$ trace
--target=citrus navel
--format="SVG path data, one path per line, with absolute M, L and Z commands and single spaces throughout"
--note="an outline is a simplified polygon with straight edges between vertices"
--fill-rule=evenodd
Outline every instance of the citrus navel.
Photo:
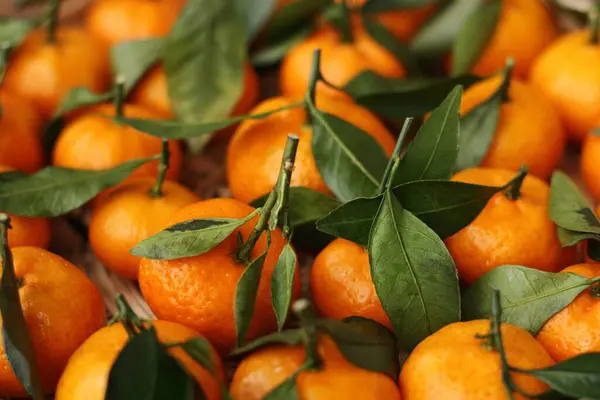
M 502 379 L 501 361 L 497 351 L 489 348 L 485 339 L 480 339 L 475 336 L 488 334 L 490 327 L 490 320 L 477 320 L 450 324 L 422 341 L 413 351 L 403 366 L 399 380 L 403 400 L 462 400 L 467 399 L 506 400 L 507 394 Z M 502 324 L 501 329 L 504 348 L 509 365 L 520 369 L 532 369 L 548 367 L 555 364 L 543 347 L 526 331 L 510 324 Z M 548 389 L 546 385 L 532 376 L 511 372 L 512 381 L 527 393 L 540 394 Z M 514 393 L 514 400 L 527 400 L 520 393 Z
M 545 271 L 556 272 L 561 266 L 563 252 L 554 224 L 550 219 L 548 214 L 549 188 L 545 182 L 533 176 L 526 176 L 516 196 L 510 189 L 493 196 L 476 219 L 463 229 L 445 240 L 447 246 L 456 264 L 460 278 L 469 285 L 487 272 L 498 266 L 508 264 L 521 265 Z M 517 174 L 510 170 L 490 168 L 472 168 L 457 173 L 451 180 L 469 183 L 492 186 L 503 186 Z
M 140 132 L 132 128 L 114 121 L 109 117 L 115 114 L 115 108 L 111 105 L 101 105 L 78 117 L 68 124 L 60 134 L 55 145 L 53 156 L 53 165 L 70 168 L 97 170 L 110 168 L 126 161 L 157 155 L 161 152 L 161 139 Z M 183 153 L 180 144 L 172 139 L 169 143 L 170 153 L 170 167 L 167 173 L 167 179 L 176 180 L 179 176 L 182 164 Z M 143 107 L 134 105 L 124 105 L 124 115 L 133 118 L 156 118 L 155 113 Z M 130 177 L 157 176 L 158 160 L 145 164 L 134 171 Z
M 600 292 L 597 286 L 587 289 L 576 297 L 571 304 L 551 317 L 537 334 L 537 339 L 546 349 L 555 361 L 560 362 L 584 353 L 600 351 Z M 575 274 L 592 279 L 600 276 L 600 264 L 578 264 L 566 268 L 562 272 Z
M 318 352 L 323 362 L 322 369 L 315 371 L 302 371 L 297 377 L 298 398 L 302 400 L 325 400 L 342 398 L 368 400 L 374 399 L 400 400 L 399 388 L 387 375 L 362 369 L 345 360 L 334 342 L 328 336 L 320 336 L 318 346 Z M 295 346 L 274 345 L 259 350 L 242 360 L 235 372 L 230 388 L 230 393 L 234 400 L 261 400 L 272 390 L 295 373 L 306 360 L 305 350 L 303 346 Z
M 244 270 L 244 265 L 235 261 L 239 231 L 245 242 L 259 220 L 257 216 L 232 233 L 227 239 L 208 252 L 198 256 L 165 261 L 144 259 L 140 261 L 139 283 L 144 297 L 155 314 L 161 319 L 177 322 L 187 325 L 206 336 L 221 354 L 227 354 L 236 344 L 236 334 L 234 320 L 234 301 L 237 284 Z M 276 230 L 272 234 L 272 240 L 264 265 L 257 294 L 254 312 L 247 337 L 249 339 L 268 333 L 276 329 L 276 318 L 272 308 L 271 297 L 271 276 L 285 242 L 280 231 Z M 216 198 L 195 203 L 183 208 L 175 214 L 167 226 L 192 219 L 213 218 L 245 218 L 255 209 L 234 199 Z M 266 236 L 262 235 L 252 252 L 252 260 L 263 253 L 266 247 Z M 295 298 L 299 292 L 299 274 L 295 281 Z
M 113 325 L 102 328 L 86 340 L 83 344 L 72 356 L 59 382 L 55 398 L 57 400 L 104 400 L 111 368 L 118 355 L 128 341 L 128 335 L 121 322 Z M 210 372 L 198 364 L 181 348 L 170 348 L 168 352 L 179 361 L 187 372 L 192 375 L 197 382 L 202 388 L 208 400 L 220 400 L 221 396 L 219 379 L 224 381 L 224 374 L 221 359 L 211 347 L 212 362 L 218 374 L 218 379 Z M 195 331 L 180 324 L 160 320 L 152 322 L 157 334 L 158 339 L 163 343 L 183 342 L 199 336 Z
M 517 79 L 512 79 L 508 92 L 508 100 L 501 105 L 499 120 L 492 142 L 481 165 L 487 167 L 503 168 L 516 170 L 523 164 L 527 165 L 531 173 L 543 179 L 548 178 L 561 159 L 566 141 L 566 134 L 559 118 L 553 105 L 540 90 L 533 86 Z M 465 91 L 461 104 L 461 114 L 464 115 L 491 96 L 498 89 L 502 79 L 499 75 L 476 84 Z
M 587 134 L 583 143 L 580 160 L 580 169 L 581 177 L 586 188 L 596 202 L 600 202 L 600 137 L 597 133 L 591 132 Z
M 248 203 L 269 192 L 277 180 L 277 173 L 288 134 L 293 133 L 300 137 L 293 176 L 291 180 L 291 186 L 302 186 L 325 193 L 331 193 L 319 173 L 313 157 L 311 141 L 312 129 L 304 125 L 306 121 L 306 113 L 303 108 L 300 107 L 272 114 L 263 120 L 244 120 L 234 134 L 227 149 L 226 170 L 228 183 L 234 198 Z M 394 138 L 376 116 L 367 110 L 354 104 L 321 94 L 317 94 L 317 107 L 321 110 L 343 119 L 360 128 L 373 137 L 383 148 L 388 155 L 392 153 L 395 142 Z M 289 105 L 294 102 L 284 97 L 276 97 L 264 101 L 254 108 L 251 113 L 262 113 Z
M 105 319 L 105 308 L 99 291 L 80 269 L 59 256 L 37 247 L 18 247 L 12 249 L 13 259 L 16 275 L 21 281 L 19 292 L 22 307 L 35 353 L 43 387 L 48 394 L 54 392 L 58 380 L 70 357 L 87 338 L 103 326 Z M 26 391 L 17 379 L 8 363 L 3 342 L 0 342 L 0 396 L 15 397 L 26 397 Z
M 129 252 L 138 243 L 149 236 L 163 229 L 165 225 L 178 210 L 201 199 L 185 187 L 174 181 L 166 181 L 162 183 L 162 197 L 153 197 L 150 193 L 155 184 L 155 178 L 135 178 L 100 195 L 93 204 L 89 228 L 89 238 L 92 249 L 100 261 L 108 268 L 126 278 L 133 280 L 137 279 L 140 259 Z

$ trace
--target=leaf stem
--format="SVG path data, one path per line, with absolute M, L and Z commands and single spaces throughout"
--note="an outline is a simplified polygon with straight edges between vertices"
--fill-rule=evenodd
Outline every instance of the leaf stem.
M 414 119 L 413 117 L 409 117 L 405 119 L 401 131 L 390 159 L 387 164 L 384 174 L 379 186 L 378 193 L 382 194 L 392 183 L 400 161 L 400 154 L 409 131 Z
M 515 63 L 513 57 L 507 57 L 506 64 L 503 73 L 503 80 L 500 88 L 499 88 L 501 99 L 502 97 L 502 102 L 506 102 L 510 101 L 509 90 L 510 90 L 511 78 Z
M 122 323 L 129 336 L 132 337 L 136 335 L 140 332 L 145 329 L 143 321 L 137 316 L 124 297 L 120 292 L 116 296 L 116 300 L 117 310 L 112 318 L 109 320 L 107 325 L 111 325 L 117 323 Z
M 309 83 L 305 97 L 305 106 L 307 117 L 307 124 L 312 124 L 312 119 L 311 114 L 309 111 L 310 105 L 316 106 L 316 87 L 318 82 L 321 78 L 320 66 L 321 58 L 321 49 L 314 49 L 313 56 L 311 74 L 309 79 Z
M 289 187 L 291 180 L 291 176 L 294 166 L 299 139 L 297 136 L 289 134 L 287 139 L 280 167 L 278 179 L 261 210 L 258 222 L 248 238 L 244 246 L 241 248 L 236 257 L 239 262 L 247 264 L 250 260 L 250 256 L 253 249 L 261 235 L 266 229 L 273 230 L 277 227 L 279 218 L 283 215 L 284 221 L 288 218 L 287 225 L 287 235 L 289 236 L 291 229 L 289 225 L 289 219 L 287 215 L 289 207 Z M 284 224 L 284 235 L 286 228 Z
M 596 45 L 599 43 L 600 21 L 600 3 L 592 5 L 589 11 L 588 17 L 589 21 L 590 32 L 591 32 L 589 43 L 592 45 Z
M 340 30 L 341 42 L 347 44 L 353 42 L 353 38 L 351 22 L 350 8 L 348 4 L 348 0 L 342 0 L 341 5 L 342 14 Z
M 160 161 L 158 167 L 158 174 L 156 182 L 153 188 L 150 190 L 149 195 L 154 198 L 163 197 L 162 186 L 165 179 L 167 170 L 168 170 L 170 158 L 169 143 L 168 139 L 162 138 L 162 148 Z
M 517 174 L 505 187 L 504 193 L 507 198 L 514 201 L 519 199 L 521 196 L 521 189 L 524 181 L 529 171 L 527 166 L 522 166 Z
M 47 43 L 51 44 L 55 44 L 57 41 L 57 37 L 56 33 L 57 33 L 58 24 L 60 13 L 60 0 L 51 0 L 49 7 L 48 14 L 47 39 Z
M 296 301 L 292 306 L 294 312 L 300 321 L 300 325 L 303 331 L 303 337 L 306 350 L 306 364 L 308 369 L 316 370 L 321 368 L 323 363 L 318 351 L 318 337 L 316 319 L 317 319 L 313 308 L 309 300 L 303 298 Z
M 118 122 L 118 119 L 124 116 L 125 89 L 125 78 L 120 75 L 116 77 L 115 86 L 115 96 L 113 104 L 114 104 L 116 117 Z

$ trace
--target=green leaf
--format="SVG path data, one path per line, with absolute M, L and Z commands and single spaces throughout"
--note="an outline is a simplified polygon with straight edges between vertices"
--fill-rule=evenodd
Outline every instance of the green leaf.
M 470 15 L 477 10 L 483 1 L 481 0 L 455 0 L 442 9 L 430 19 L 415 37 L 411 44 L 411 48 L 418 57 L 429 58 L 435 58 L 443 55 L 449 51 L 460 31 Z
M 144 75 L 162 56 L 164 43 L 164 39 L 160 38 L 151 38 L 140 40 L 118 43 L 111 48 L 110 55 L 112 66 L 112 70 L 115 76 L 121 76 L 124 80 L 124 88 L 125 94 L 130 92 Z
M 460 294 L 457 271 L 453 260 L 441 239 L 428 227 L 404 207 L 388 189 L 385 193 L 371 229 L 368 250 L 372 277 L 378 296 L 400 342 L 408 349 L 412 349 L 422 340 L 444 326 L 460 320 Z
M 546 383 L 554 390 L 573 398 L 600 399 L 600 352 L 583 354 L 574 357 L 557 364 L 544 369 L 532 370 L 528 370 L 527 373 L 536 377 Z
M 11 49 L 18 46 L 22 42 L 32 29 L 34 29 L 37 25 L 36 21 L 28 19 L 10 18 L 0 18 L 0 43 L 7 43 Z
M 424 78 L 420 77 L 405 79 L 394 79 L 381 77 L 370 71 L 366 71 L 361 73 L 347 84 L 343 89 L 355 99 L 356 103 L 365 107 L 387 118 L 396 119 L 423 115 L 440 105 L 455 86 L 460 85 L 466 89 L 482 79 L 473 75 L 450 78 Z
M 463 317 L 468 320 L 489 318 L 491 299 L 495 288 L 501 292 L 502 300 L 501 305 L 503 322 L 519 326 L 535 335 L 549 318 L 564 308 L 574 300 L 576 296 L 590 286 L 591 280 L 573 273 L 551 273 L 520 266 L 507 265 L 496 268 L 488 272 L 467 289 L 463 297 Z
M 230 353 L 230 357 L 235 357 L 248 354 L 265 347 L 276 344 L 283 344 L 293 346 L 301 344 L 303 340 L 304 334 L 302 329 L 291 329 L 274 333 L 260 337 L 247 343 L 242 346 L 237 348 Z
M 468 72 L 480 58 L 494 34 L 500 15 L 502 4 L 500 0 L 493 0 L 480 4 L 476 11 L 469 15 L 467 19 L 460 29 L 453 46 L 452 67 L 451 71 L 453 76 L 459 75 Z
M 460 120 L 459 116 L 460 106 L 463 90 L 461 86 L 456 86 L 440 106 L 435 109 L 419 130 L 416 136 L 411 142 L 401 160 L 393 184 L 398 184 L 427 179 L 449 179 L 453 172 L 459 150 L 458 145 L 460 130 Z
M 152 400 L 208 400 L 204 391 L 179 363 L 179 362 L 168 353 L 161 346 L 159 353 L 159 366 L 157 376 L 157 381 Z
M 199 337 L 195 337 L 183 342 L 178 344 L 195 362 L 204 368 L 209 371 L 214 375 L 218 374 L 217 373 L 212 357 L 211 346 L 207 339 Z
M 368 246 L 369 235 L 373 222 L 382 200 L 384 196 L 380 195 L 376 197 L 364 198 L 357 198 L 343 204 L 316 222 L 316 226 L 318 230 L 336 237 L 345 239 L 351 241 L 364 247 Z
M 266 67 L 274 65 L 281 61 L 284 57 L 294 46 L 307 38 L 314 30 L 314 25 L 307 25 L 306 27 L 302 28 L 291 34 L 270 42 L 266 46 L 261 47 L 251 54 L 251 60 L 254 66 L 259 67 Z
M 313 120 L 312 150 L 318 170 L 329 188 L 339 200 L 346 201 L 359 197 L 371 196 L 377 189 L 386 167 L 387 157 L 380 145 L 367 133 L 340 118 L 320 111 L 311 105 L 310 110 Z
M 568 230 L 557 226 L 557 231 L 562 247 L 566 247 L 573 246 L 582 241 L 587 240 L 599 240 L 599 235 L 591 233 L 580 232 Z
M 266 258 L 269 246 L 265 250 L 265 251 L 248 265 L 245 269 L 237 284 L 235 296 L 234 311 L 234 316 L 237 339 L 237 345 L 240 346 L 244 343 L 247 332 L 251 322 L 254 311 L 257 293 L 265 260 Z
M 245 24 L 247 31 L 248 41 L 251 42 L 261 31 L 265 24 L 269 19 L 276 8 L 278 1 L 276 0 L 236 0 L 236 5 L 242 14 L 245 20 Z
M 94 105 L 111 100 L 114 96 L 114 92 L 112 91 L 100 94 L 92 92 L 87 87 L 75 87 L 68 92 L 63 98 L 58 108 L 53 117 L 55 119 L 63 116 L 69 112 L 76 110 L 80 108 Z
M 588 241 L 587 246 L 587 254 L 592 260 L 600 262 L 600 243 L 596 237 L 595 240 Z
M 377 13 L 396 10 L 404 9 L 408 9 L 428 6 L 426 5 L 436 4 L 440 2 L 440 0 L 368 0 L 362 8 L 363 13 Z
M 365 318 L 351 317 L 351 319 L 343 321 L 329 319 L 319 320 L 319 327 L 331 337 L 346 360 L 358 367 L 371 371 L 383 373 L 396 381 L 400 370 L 398 351 L 393 333 L 383 326 L 374 321 Z
M 303 29 L 312 22 L 313 18 L 327 7 L 334 2 L 331 0 L 302 0 L 288 3 L 278 9 L 274 14 L 268 23 L 265 29 L 265 36 L 268 43 L 279 40 L 282 38 L 287 37 Z
M 229 115 L 242 93 L 244 86 L 244 64 L 246 56 L 246 43 L 247 33 L 240 15 L 236 11 L 233 0 L 189 0 L 165 41 L 163 61 L 166 75 L 169 96 L 173 110 L 178 117 L 185 122 L 200 123 L 222 119 Z M 208 140 L 204 138 L 189 141 L 192 152 L 201 149 Z
M 157 260 L 168 260 L 195 256 L 208 252 L 228 237 L 238 228 L 250 220 L 261 210 L 257 209 L 245 218 L 241 219 L 224 218 L 194 219 L 175 224 L 141 241 L 131 250 L 131 254 L 140 257 Z
M 157 160 L 157 156 L 125 162 L 109 169 L 103 170 L 81 170 L 56 167 L 47 167 L 35 174 L 3 183 L 0 187 L 0 210 L 17 215 L 32 217 L 56 217 L 67 213 L 85 204 L 103 190 L 118 184 L 128 177 L 135 169 L 150 161 Z
M 297 260 L 296 253 L 288 241 L 280 254 L 271 278 L 271 288 L 273 308 L 277 319 L 278 330 L 282 329 L 285 323 L 292 298 L 295 274 L 296 270 Z
M 21 179 L 26 178 L 27 174 L 21 171 L 20 171 L 14 170 L 16 171 L 8 171 L 0 173 L 0 183 L 2 183 Z
M 297 387 L 296 380 L 298 375 L 302 370 L 300 369 L 294 373 L 291 377 L 285 380 L 277 386 L 264 397 L 263 400 L 300 400 Z
M 2 264 L 2 274 L 0 284 L 0 313 L 2 321 L 2 336 L 6 357 L 12 370 L 29 394 L 36 400 L 41 400 L 45 398 L 33 347 L 24 315 L 22 311 L 18 285 L 14 267 L 12 254 L 8 247 L 6 230 L 9 227 L 5 227 L 0 238 L 0 257 Z

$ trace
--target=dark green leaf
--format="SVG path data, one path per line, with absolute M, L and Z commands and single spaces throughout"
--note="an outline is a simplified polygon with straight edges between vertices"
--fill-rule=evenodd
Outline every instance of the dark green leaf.
M 366 13 L 378 13 L 388 11 L 413 8 L 422 7 L 433 4 L 436 4 L 440 2 L 440 0 L 368 0 L 362 8 L 362 11 Z
M 149 259 L 162 260 L 168 260 L 195 256 L 208 252 L 228 237 L 238 228 L 250 220 L 258 213 L 259 208 L 245 218 L 241 219 L 222 218 L 194 219 L 175 224 L 145 239 L 136 245 L 131 251 L 133 255 Z
M 70 90 L 63 98 L 59 107 L 53 117 L 55 119 L 61 117 L 70 112 L 80 108 L 94 105 L 108 101 L 114 97 L 114 93 L 112 91 L 105 93 L 100 93 L 100 94 L 92 92 L 87 88 L 83 87 L 77 87 Z
M 332 211 L 327 215 L 317 221 L 316 226 L 318 230 L 336 237 L 346 239 L 362 246 L 366 247 L 368 243 L 369 233 L 372 226 L 376 214 L 383 197 L 384 196 L 380 196 L 368 198 L 357 198 L 343 204 Z
M 178 344 L 194 361 L 213 374 L 216 375 L 217 372 L 212 358 L 211 347 L 210 343 L 204 338 L 199 337 L 195 337 L 184 342 Z
M 245 24 L 247 31 L 248 39 L 250 43 L 260 32 L 265 24 L 270 18 L 278 3 L 278 0 L 236 0 L 236 5 L 243 16 L 245 20 Z
M 457 86 L 453 90 L 439 107 L 434 110 L 419 130 L 416 136 L 411 142 L 399 165 L 398 170 L 394 178 L 394 184 L 398 184 L 427 179 L 449 179 L 454 169 L 458 152 L 458 145 L 460 130 L 460 120 L 459 116 L 460 106 L 463 90 L 461 86 Z
M 35 29 L 36 23 L 34 20 L 13 18 L 0 18 L 0 43 L 6 43 L 11 48 L 17 47 L 25 38 L 34 27 Z
M 295 373 L 289 378 L 285 380 L 277 386 L 264 397 L 263 400 L 300 400 L 297 388 L 296 381 L 298 375 L 300 370 Z
M 45 155 L 47 159 L 52 159 L 52 157 L 54 146 L 57 140 L 65 126 L 66 122 L 64 117 L 56 117 L 45 123 L 42 134 L 42 143 Z
M 315 26 L 307 25 L 306 27 L 299 29 L 291 34 L 277 39 L 270 42 L 265 47 L 261 47 L 252 54 L 251 59 L 254 66 L 261 67 L 265 67 L 274 65 L 281 61 L 291 48 L 305 39 L 313 32 Z
M 501 292 L 502 300 L 501 305 L 503 322 L 519 326 L 535 335 L 549 318 L 564 308 L 573 301 L 575 297 L 588 287 L 592 281 L 584 277 L 570 273 L 553 273 L 520 266 L 506 266 L 496 268 L 488 272 L 467 289 L 463 297 L 463 317 L 468 320 L 489 318 L 491 301 L 495 288 Z
M 461 29 L 470 15 L 475 12 L 482 2 L 482 0 L 455 0 L 439 11 L 420 31 L 415 37 L 411 43 L 411 47 L 414 53 L 420 57 L 433 58 L 441 56 L 449 51 Z
M 372 277 L 378 296 L 399 340 L 406 349 L 412 349 L 422 340 L 444 326 L 460 320 L 460 294 L 457 271 L 451 256 L 440 238 L 428 227 L 404 207 L 388 189 L 385 193 L 371 229 L 368 250 Z
M 393 333 L 383 326 L 374 321 L 365 318 L 353 317 L 351 323 L 331 319 L 319 320 L 319 325 L 335 342 L 339 350 L 346 359 L 357 367 L 376 372 L 384 373 L 394 380 L 398 378 L 400 368 L 397 348 Z
M 600 235 L 600 222 L 594 213 L 590 205 L 585 198 L 572 181 L 564 172 L 556 171 L 553 175 L 551 181 L 551 185 L 549 211 L 550 217 L 555 224 L 564 229 L 578 233 Z
M 24 178 L 28 175 L 20 171 L 8 171 L 0 173 L 0 183 L 1 183 L 22 179 Z
M 239 356 L 251 353 L 261 348 L 276 344 L 282 344 L 294 346 L 302 343 L 304 333 L 302 329 L 290 329 L 283 331 L 274 333 L 261 337 L 249 342 L 242 346 L 237 348 L 230 353 L 230 357 Z
M 268 43 L 277 41 L 284 37 L 287 37 L 311 24 L 314 17 L 328 6 L 332 4 L 332 0 L 302 0 L 287 3 L 276 11 L 271 19 L 268 23 L 265 30 L 265 36 Z
M 157 375 L 157 381 L 152 400 L 208 400 L 204 391 L 186 371 L 179 363 L 179 362 L 168 353 L 161 346 L 159 349 L 159 363 Z
M 36 173 L 23 178 L 3 183 L 0 187 L 0 210 L 17 215 L 32 217 L 54 217 L 65 214 L 85 204 L 103 190 L 118 184 L 129 176 L 134 170 L 157 157 L 151 157 L 143 159 L 128 161 L 106 170 L 79 170 L 57 167 L 47 167 Z
M 557 226 L 557 231 L 562 247 L 566 247 L 573 246 L 582 241 L 587 240 L 600 240 L 600 235 L 591 233 L 572 231 Z
M 277 319 L 278 330 L 281 330 L 286 320 L 292 297 L 297 261 L 296 253 L 288 241 L 281 252 L 271 278 L 271 288 L 273 308 Z
M 0 313 L 2 321 L 2 336 L 4 350 L 10 366 L 15 374 L 26 390 L 36 400 L 41 400 L 45 399 L 33 347 L 24 315 L 22 310 L 17 279 L 15 273 L 12 254 L 8 246 L 7 240 L 6 227 L 0 237 L 0 258 L 2 262 L 2 273 L 0 285 Z
M 589 257 L 595 261 L 600 262 L 600 243 L 596 237 L 595 240 L 592 240 L 588 241 L 587 246 L 587 253 L 588 257 Z
M 251 322 L 254 311 L 257 293 L 261 277 L 262 271 L 269 247 L 268 245 L 264 252 L 249 264 L 245 269 L 237 284 L 235 296 L 234 315 L 237 338 L 237 345 L 240 346 L 244 343 L 247 332 Z
M 479 59 L 494 34 L 500 15 L 502 4 L 500 0 L 491 0 L 480 5 L 477 10 L 468 16 L 467 20 L 463 24 L 453 45 L 452 68 L 452 75 L 455 76 L 468 72 Z
M 542 369 L 527 372 L 546 383 L 553 389 L 567 396 L 575 398 L 600 399 L 600 353 L 590 353 L 577 356 L 547 368 Z
M 322 112 L 311 106 L 310 111 L 313 121 L 312 149 L 316 164 L 323 179 L 331 191 L 342 201 L 348 201 L 358 197 L 364 197 L 372 195 L 377 189 L 386 167 L 387 157 L 380 145 L 367 133 L 338 117 Z
M 164 43 L 164 39 L 160 38 L 142 39 L 141 40 L 118 43 L 110 49 L 110 53 L 112 68 L 114 74 L 123 78 L 125 93 L 129 93 L 149 69 L 158 61 L 162 54 Z
M 187 3 L 165 41 L 163 64 L 165 68 L 169 96 L 173 110 L 178 117 L 185 122 L 200 123 L 219 120 L 229 115 L 242 93 L 244 86 L 244 64 L 246 56 L 246 44 L 247 34 L 241 16 L 237 13 L 233 0 L 192 0 Z M 208 141 L 204 138 L 189 141 L 192 151 L 198 151 Z

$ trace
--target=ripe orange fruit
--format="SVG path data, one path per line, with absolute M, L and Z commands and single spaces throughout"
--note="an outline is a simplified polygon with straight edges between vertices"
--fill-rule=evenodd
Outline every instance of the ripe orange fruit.
M 118 186 L 107 192 L 101 194 L 94 203 L 89 226 L 89 238 L 92 249 L 100 261 L 108 268 L 124 277 L 133 280 L 137 279 L 140 259 L 129 252 L 139 242 L 163 229 L 165 225 L 177 211 L 183 207 L 200 200 L 199 197 L 183 186 L 174 181 L 165 181 L 162 185 L 163 196 L 159 197 L 152 197 L 149 193 L 155 183 L 155 178 L 137 178 Z
M 395 56 L 386 50 L 367 34 L 361 25 L 353 24 L 353 42 L 344 44 L 338 31 L 328 25 L 322 27 L 305 40 L 296 45 L 290 50 L 282 61 L 279 78 L 281 91 L 284 96 L 294 99 L 302 99 L 307 89 L 312 68 L 313 51 L 320 48 L 322 52 L 321 65 L 321 72 L 326 80 L 337 87 L 342 87 L 362 71 L 371 70 L 385 77 L 396 78 L 405 76 L 405 69 Z M 319 82 L 316 89 L 347 100 L 348 96 Z
M 228 146 L 226 164 L 227 181 L 234 197 L 248 203 L 269 192 L 277 180 L 278 170 L 288 133 L 293 133 L 299 136 L 300 140 L 298 148 L 294 171 L 291 182 L 291 186 L 302 186 L 325 193 L 331 193 L 319 173 L 312 154 L 312 128 L 305 125 L 307 114 L 301 107 L 273 114 L 263 120 L 247 120 L 242 122 L 234 134 Z M 395 139 L 378 119 L 371 112 L 354 104 L 324 95 L 317 95 L 317 105 L 319 109 L 343 119 L 367 132 L 380 144 L 389 156 L 393 150 Z M 250 113 L 262 113 L 289 105 L 293 103 L 290 99 L 275 97 L 260 103 Z
M 87 30 L 93 35 L 109 46 L 122 42 L 166 36 L 177 19 L 180 12 L 187 0 L 95 0 L 88 11 L 85 23 Z
M 106 392 L 110 370 L 118 355 L 128 341 L 128 335 L 122 324 L 118 323 L 101 329 L 91 336 L 72 356 L 59 382 L 55 398 L 57 400 L 104 400 Z M 211 347 L 212 362 L 218 374 L 218 379 L 209 371 L 198 364 L 181 348 L 170 348 L 168 352 L 179 361 L 188 373 L 192 375 L 201 387 L 209 400 L 221 400 L 220 381 L 224 381 L 224 376 L 222 361 Z M 199 335 L 191 329 L 179 324 L 160 320 L 151 322 L 155 328 L 159 340 L 164 343 L 184 342 Z
M 520 197 L 516 200 L 512 200 L 503 192 L 495 194 L 476 219 L 465 228 L 445 240 L 447 246 L 456 264 L 460 278 L 467 283 L 472 283 L 487 272 L 500 265 L 509 264 L 521 265 L 545 271 L 556 272 L 561 266 L 563 251 L 556 231 L 556 227 L 548 216 L 549 188 L 545 182 L 533 176 L 526 176 L 520 191 Z M 515 176 L 515 172 L 509 170 L 489 168 L 472 168 L 457 173 L 451 180 L 483 185 L 501 186 L 507 183 Z
M 407 42 L 412 39 L 429 17 L 430 17 L 436 8 L 432 5 L 426 6 L 382 12 L 374 15 L 374 19 L 386 28 L 399 40 L 403 42 Z M 359 0 L 354 2 L 363 5 L 367 0 Z M 348 3 L 354 3 L 350 1 Z
M 548 178 L 561 159 L 566 141 L 566 134 L 551 102 L 536 87 L 512 78 L 508 94 L 509 100 L 502 104 L 498 125 L 488 152 L 481 165 L 487 167 L 505 168 L 516 170 L 523 164 L 527 165 L 531 173 L 543 179 Z M 465 91 L 461 104 L 461 115 L 465 114 L 488 98 L 498 89 L 502 80 L 501 76 L 497 76 L 474 85 Z
M 343 239 L 336 239 L 321 251 L 315 259 L 310 274 L 310 285 L 315 307 L 322 316 L 335 319 L 342 319 L 352 316 L 359 316 L 377 321 L 391 329 L 391 324 L 387 315 L 384 311 L 378 297 L 372 280 L 367 250 L 351 241 Z
M 600 117 L 600 76 L 594 66 L 600 62 L 600 46 L 590 44 L 590 30 L 583 30 L 566 34 L 554 42 L 536 61 L 531 70 L 530 81 L 541 89 L 555 105 L 557 111 L 573 140 L 581 141 L 592 128 L 596 127 Z
M 498 352 L 489 348 L 485 340 L 476 338 L 476 335 L 486 335 L 489 331 L 490 320 L 477 320 L 466 322 L 459 322 L 448 325 L 424 340 L 415 348 L 402 368 L 399 380 L 403 400 L 425 400 L 442 399 L 447 400 L 470 399 L 504 400 L 508 397 L 502 381 L 501 362 Z M 525 369 L 545 368 L 555 363 L 541 345 L 526 331 L 516 326 L 502 323 L 501 329 L 504 347 L 509 366 Z M 540 394 L 549 388 L 535 377 L 518 373 L 511 373 L 512 381 L 527 393 Z M 515 400 L 527 400 L 521 394 L 514 393 Z
M 12 249 L 16 277 L 22 280 L 19 292 L 24 315 L 27 323 L 44 389 L 48 393 L 52 393 L 68 360 L 78 347 L 93 333 L 102 327 L 105 321 L 105 308 L 99 291 L 79 268 L 59 256 L 37 247 L 18 247 Z M 26 397 L 26 391 L 17 379 L 8 363 L 3 343 L 0 342 L 0 396 L 13 397 Z
M 318 352 L 323 362 L 322 369 L 315 371 L 302 371 L 297 378 L 297 385 L 299 398 L 305 400 L 352 399 L 368 400 L 373 399 L 400 400 L 399 388 L 387 375 L 362 369 L 345 360 L 334 342 L 327 336 L 320 336 Z M 305 349 L 300 345 L 296 346 L 274 345 L 259 350 L 242 360 L 235 372 L 230 388 L 230 393 L 234 400 L 259 400 L 285 380 L 293 375 L 306 360 Z
M 583 353 L 600 351 L 600 295 L 597 287 L 587 289 L 576 297 L 574 301 L 547 321 L 537 335 L 537 339 L 545 348 L 555 361 L 560 362 Z M 600 276 L 600 264 L 579 264 L 568 267 L 561 272 L 572 273 L 592 279 Z
M 514 72 L 515 76 L 523 79 L 527 78 L 530 68 L 540 53 L 557 38 L 557 29 L 549 11 L 542 1 L 536 0 L 503 0 L 500 17 L 492 37 L 480 58 L 473 68 L 473 73 L 482 76 L 489 75 L 504 67 L 507 58 L 512 57 L 515 62 Z
M 234 302 L 236 287 L 245 267 L 235 261 L 234 256 L 237 249 L 238 231 L 246 241 L 259 218 L 256 217 L 235 231 L 224 241 L 210 251 L 199 256 L 165 261 L 142 259 L 140 263 L 139 282 L 143 296 L 159 319 L 169 320 L 187 325 L 206 336 L 221 354 L 225 354 L 233 348 L 236 342 L 236 335 L 234 321 Z M 276 319 L 271 302 L 271 276 L 285 242 L 280 231 L 276 230 L 272 234 L 272 240 L 262 272 L 254 313 L 247 337 L 249 339 L 263 335 L 276 329 Z M 166 226 L 187 220 L 201 218 L 244 218 L 252 212 L 253 208 L 234 199 L 216 198 L 192 204 L 178 211 Z M 266 247 L 266 236 L 263 234 L 252 252 L 252 260 L 260 255 Z M 295 297 L 299 291 L 299 276 L 296 276 Z
M 21 45 L 14 50 L 3 83 L 4 87 L 32 102 L 44 118 L 50 118 L 66 94 L 75 87 L 85 87 L 96 93 L 104 92 L 108 87 L 110 75 L 109 59 L 106 52 L 100 43 L 83 30 L 75 27 L 59 27 L 56 32 L 56 43 L 48 43 L 48 33 L 44 30 L 36 30 L 30 33 Z
M 588 133 L 583 143 L 580 160 L 580 170 L 581 176 L 586 188 L 593 198 L 598 202 L 600 201 L 600 167 L 598 163 L 600 155 L 600 136 L 593 133 Z
M 60 134 L 55 145 L 53 156 L 53 165 L 70 168 L 97 170 L 110 168 L 126 161 L 160 154 L 162 139 L 142 133 L 124 125 L 118 124 L 108 117 L 115 114 L 114 106 L 106 104 L 97 107 L 70 122 Z M 179 177 L 183 158 L 182 150 L 178 141 L 172 140 L 169 143 L 170 154 L 170 167 L 167 173 L 167 179 L 175 180 Z M 125 105 L 124 114 L 129 117 L 136 118 L 157 118 L 154 113 L 142 107 L 133 105 Z M 156 177 L 159 160 L 143 164 L 129 177 Z

